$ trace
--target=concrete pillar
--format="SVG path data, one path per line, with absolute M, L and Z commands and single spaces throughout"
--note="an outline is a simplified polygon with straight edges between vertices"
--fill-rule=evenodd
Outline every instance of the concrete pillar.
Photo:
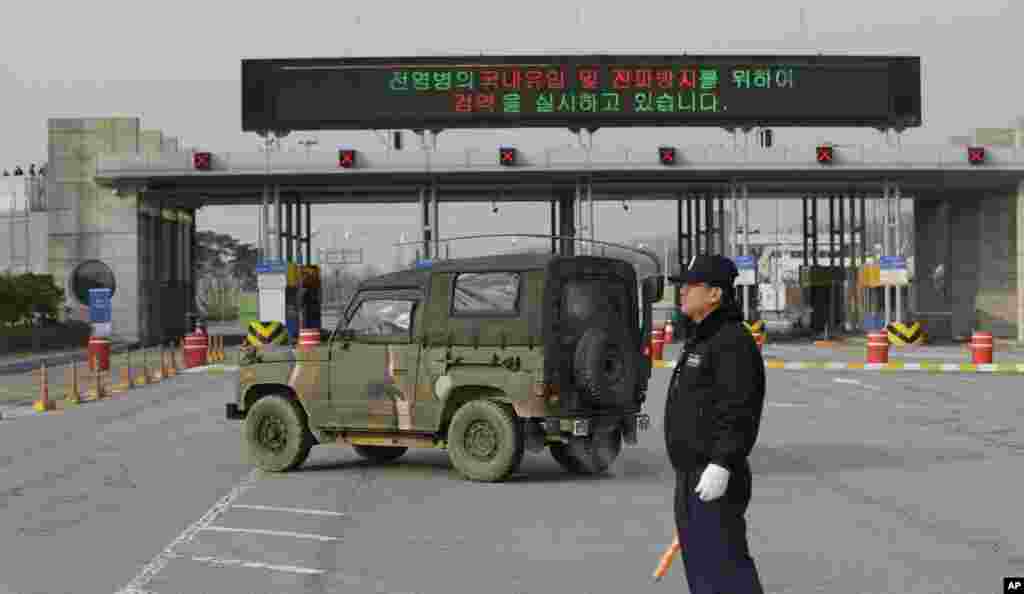
M 138 155 L 140 145 L 139 118 L 50 118 L 47 123 L 48 145 L 47 198 L 48 268 L 58 285 L 65 289 L 70 305 L 80 313 L 83 305 L 73 294 L 70 278 L 76 266 L 86 260 L 95 259 L 107 265 L 114 274 L 117 286 L 112 299 L 112 326 L 115 337 L 135 338 L 138 331 L 138 241 L 137 198 L 133 192 L 115 196 L 112 190 L 98 186 L 94 180 L 97 159 L 102 155 Z

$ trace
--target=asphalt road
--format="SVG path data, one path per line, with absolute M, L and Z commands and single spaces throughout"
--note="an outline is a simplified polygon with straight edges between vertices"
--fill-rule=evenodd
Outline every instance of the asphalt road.
M 303 469 L 283 476 L 253 472 L 241 457 L 240 423 L 222 418 L 230 376 L 182 375 L 113 400 L 89 404 L 66 412 L 0 421 L 0 535 L 0 591 L 20 593 L 173 593 L 414 592 L 621 593 L 627 591 L 686 592 L 681 561 L 661 584 L 649 585 L 649 577 L 672 533 L 672 475 L 665 458 L 660 421 L 669 369 L 657 369 L 649 404 L 653 426 L 635 447 L 627 448 L 605 478 L 576 478 L 563 473 L 546 453 L 526 456 L 522 474 L 503 484 L 471 484 L 456 477 L 442 452 L 410 452 L 396 464 L 372 467 L 346 449 L 317 447 Z M 1003 576 L 1024 574 L 1024 516 L 1020 508 L 1024 443 L 1018 426 L 1024 415 L 1019 376 L 768 371 L 769 394 L 760 441 L 751 460 L 755 475 L 753 499 L 748 516 L 751 546 L 767 592 L 925 593 L 998 591 Z

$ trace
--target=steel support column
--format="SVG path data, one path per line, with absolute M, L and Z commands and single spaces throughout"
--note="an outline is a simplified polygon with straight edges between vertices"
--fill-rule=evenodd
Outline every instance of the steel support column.
M 431 237 L 435 246 L 432 252 L 434 258 L 441 258 L 439 220 L 439 206 L 438 185 L 435 180 L 431 185 L 431 212 L 430 216 L 431 220 L 430 224 L 432 233 Z
M 750 256 L 749 239 L 750 226 L 749 213 L 749 203 L 748 188 L 745 183 L 741 185 L 741 193 L 743 205 L 744 218 L 743 237 L 743 256 Z M 744 320 L 750 321 L 750 285 L 742 284 L 743 298 L 743 310 Z
M 294 262 L 294 236 L 293 221 L 294 201 L 290 199 L 286 195 L 283 207 L 285 211 L 285 229 L 284 234 L 285 256 L 286 261 L 290 262 Z
M 311 215 L 311 205 L 308 201 L 305 205 L 306 217 L 306 264 L 312 264 L 311 253 L 312 227 L 311 226 L 312 222 Z
M 883 236 L 883 247 L 882 256 L 890 256 L 890 235 L 891 203 L 891 189 L 887 180 L 883 186 L 883 205 L 884 221 L 882 226 Z M 886 326 L 892 322 L 892 313 L 890 289 L 889 285 L 883 285 L 884 297 L 884 321 Z
M 560 255 L 571 256 L 575 254 L 574 241 L 576 230 L 574 224 L 575 219 L 574 212 L 574 203 L 571 195 L 566 190 L 559 194 L 560 208 L 560 234 L 566 238 L 561 240 Z
M 419 199 L 421 219 L 422 258 L 427 260 L 430 256 L 431 231 L 430 222 L 430 209 L 427 200 L 427 188 L 420 188 Z
M 553 255 L 558 253 L 558 243 L 556 238 L 560 226 L 558 221 L 559 207 L 559 201 L 554 198 L 550 200 L 550 218 L 551 240 L 551 254 Z
M 902 201 L 900 184 L 896 183 L 893 187 L 893 192 L 894 216 L 893 225 L 895 249 L 893 255 L 903 257 L 904 255 L 902 248 Z M 902 297 L 903 287 L 898 285 L 893 288 L 895 299 L 895 322 L 904 322 L 903 300 Z

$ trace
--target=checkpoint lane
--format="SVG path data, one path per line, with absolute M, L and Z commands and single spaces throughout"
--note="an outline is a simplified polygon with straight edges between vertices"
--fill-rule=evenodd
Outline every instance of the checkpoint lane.
M 656 370 L 648 406 L 654 429 L 641 437 L 640 447 L 626 448 L 607 478 L 578 478 L 564 474 L 546 454 L 526 456 L 522 474 L 501 485 L 467 483 L 455 475 L 442 452 L 412 451 L 394 465 L 370 466 L 347 449 L 317 448 L 303 470 L 283 475 L 261 475 L 205 529 L 171 552 L 164 567 L 141 588 L 156 593 L 216 590 L 222 592 L 446 592 L 455 589 L 485 589 L 496 592 L 535 592 L 555 588 L 586 592 L 619 592 L 645 583 L 671 533 L 672 476 L 661 441 L 661 417 L 668 370 Z M 984 506 L 969 506 L 972 484 L 998 484 L 1016 454 L 1009 435 L 1000 434 L 1005 443 L 986 443 L 983 424 L 994 424 L 1015 408 L 1011 378 L 986 376 L 888 376 L 873 378 L 847 373 L 770 371 L 761 440 L 751 459 L 756 479 L 749 517 L 751 543 L 767 592 L 803 592 L 825 587 L 847 591 L 984 591 L 1023 560 L 1019 530 L 1005 519 L 1016 508 L 1008 496 L 988 496 Z M 957 435 L 955 426 L 911 422 L 916 417 L 940 420 L 954 415 L 979 427 Z M 675 579 L 685 581 L 678 560 L 659 589 L 678 590 Z M 281 511 L 280 506 L 319 513 Z M 835 381 L 854 378 L 862 384 Z
M 0 492 L 0 535 L 0 583 L 13 592 L 113 592 L 163 545 L 168 533 L 174 533 L 251 469 L 241 460 L 236 428 L 223 418 L 224 376 L 183 375 L 116 397 L 54 413 L 34 415 L 0 422 L 0 471 L 4 475 Z

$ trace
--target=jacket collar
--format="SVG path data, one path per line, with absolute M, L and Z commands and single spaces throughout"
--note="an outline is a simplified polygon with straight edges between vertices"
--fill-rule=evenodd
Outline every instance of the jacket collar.
M 721 306 L 712 312 L 703 320 L 695 326 L 691 342 L 701 342 L 715 335 L 722 326 L 727 323 L 742 320 L 742 314 L 735 304 L 730 304 Z

